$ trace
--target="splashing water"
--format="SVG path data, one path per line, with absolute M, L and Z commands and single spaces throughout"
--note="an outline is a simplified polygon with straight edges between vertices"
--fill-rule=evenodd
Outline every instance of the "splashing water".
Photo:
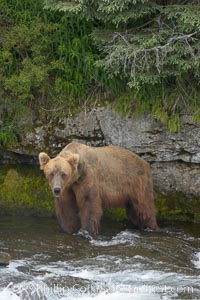
M 96 239 L 85 239 L 80 235 L 67 235 L 59 232 L 56 219 L 22 219 L 3 217 L 0 221 L 1 232 L 0 237 L 0 250 L 11 254 L 12 259 L 10 265 L 5 268 L 0 268 L 0 300 L 38 300 L 42 299 L 55 300 L 125 300 L 141 300 L 200 299 L 200 252 L 199 225 L 177 224 L 167 227 L 162 226 L 161 232 L 147 232 L 124 228 L 124 223 L 103 220 L 102 234 Z

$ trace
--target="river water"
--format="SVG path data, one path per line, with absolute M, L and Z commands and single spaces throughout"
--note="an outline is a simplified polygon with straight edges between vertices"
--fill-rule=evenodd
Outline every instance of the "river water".
M 8 252 L 12 258 L 10 265 L 5 268 L 0 268 L 0 300 L 38 299 L 103 300 L 122 300 L 193 299 L 200 299 L 200 225 L 171 223 L 161 225 L 161 231 L 156 233 L 132 229 L 122 222 L 104 219 L 102 223 L 102 232 L 97 239 L 86 239 L 79 235 L 67 235 L 59 231 L 56 218 L 26 218 L 0 217 L 0 251 Z

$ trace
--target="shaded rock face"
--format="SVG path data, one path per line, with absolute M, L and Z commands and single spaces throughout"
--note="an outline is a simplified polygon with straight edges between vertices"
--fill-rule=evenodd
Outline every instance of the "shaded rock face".
M 200 124 L 196 124 L 187 116 L 182 116 L 182 125 L 179 133 L 170 133 L 157 121 L 149 115 L 138 118 L 132 116 L 128 118 L 121 117 L 116 113 L 107 107 L 102 107 L 86 113 L 82 112 L 74 117 L 69 117 L 59 120 L 53 120 L 46 124 L 37 125 L 32 132 L 27 133 L 22 142 L 19 148 L 0 153 L 0 163 L 20 163 L 20 162 L 33 164 L 38 163 L 38 152 L 43 151 L 55 156 L 68 142 L 76 141 L 93 146 L 114 145 L 120 146 L 128 149 L 136 153 L 148 161 L 151 165 L 154 178 L 155 188 L 160 194 L 178 193 L 182 193 L 187 196 L 196 198 L 200 197 Z

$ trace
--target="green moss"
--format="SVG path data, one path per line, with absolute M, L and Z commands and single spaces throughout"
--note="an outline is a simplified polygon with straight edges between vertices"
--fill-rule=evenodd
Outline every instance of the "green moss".
M 159 219 L 165 220 L 174 219 L 172 220 L 191 221 L 200 221 L 200 206 L 199 204 L 200 200 L 196 198 L 186 198 L 186 196 L 181 193 L 174 193 L 172 194 L 166 195 L 158 194 L 156 197 L 156 203 L 157 215 Z
M 0 166 L 0 210 L 1 214 L 8 214 L 31 215 L 54 215 L 54 200 L 52 194 L 46 181 L 43 174 L 40 171 L 38 166 L 25 166 L 22 165 L 18 166 Z
M 114 219 L 118 220 L 122 220 L 127 219 L 126 214 L 126 213 L 125 209 L 119 208 L 117 209 L 105 209 L 104 212 L 104 216 L 112 217 Z
M 200 200 L 196 198 L 188 198 L 184 195 L 180 193 L 172 193 L 174 194 L 165 195 L 161 194 L 157 194 L 155 201 L 157 216 L 158 220 L 168 220 L 187 221 L 200 222 Z M 122 220 L 127 218 L 125 209 L 107 209 L 104 213 L 105 215 L 113 218 L 118 220 Z
M 200 200 L 196 198 L 186 198 L 186 196 L 180 193 L 172 193 L 174 194 L 167 195 L 157 194 L 155 201 L 157 216 L 158 220 L 170 220 L 185 221 L 200 222 L 200 206 L 199 204 Z M 104 213 L 105 215 L 113 218 L 119 220 L 123 220 L 127 218 L 125 209 L 106 209 Z
M 55 214 L 55 205 L 53 196 L 48 184 L 48 183 L 43 174 L 39 169 L 39 166 L 24 165 L 10 166 L 4 166 L 0 165 L 0 214 L 19 215 L 51 216 Z M 155 204 L 156 202 L 157 217 L 161 220 L 176 220 L 200 222 L 200 210 L 199 199 L 195 198 L 191 199 L 180 193 L 165 195 L 157 194 Z M 125 209 L 106 209 L 103 215 L 119 220 L 127 219 Z
M 195 220 L 199 222 L 200 222 L 200 213 L 195 213 L 194 216 Z

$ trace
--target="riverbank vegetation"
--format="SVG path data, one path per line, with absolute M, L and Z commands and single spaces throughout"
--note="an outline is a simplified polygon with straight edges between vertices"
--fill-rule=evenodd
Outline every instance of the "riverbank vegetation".
M 188 1 L 179 0 L 175 1 L 124 0 L 118 1 L 104 0 L 92 1 L 56 1 L 0 0 L 0 26 L 1 32 L 0 49 L 0 144 L 5 147 L 16 143 L 20 140 L 20 136 L 38 120 L 48 121 L 49 116 L 74 113 L 79 109 L 89 109 L 97 105 L 110 105 L 122 114 L 129 115 L 133 113 L 137 115 L 147 112 L 152 114 L 172 131 L 178 130 L 180 126 L 180 114 L 187 113 L 191 114 L 194 120 L 200 121 L 200 6 L 198 0 Z

